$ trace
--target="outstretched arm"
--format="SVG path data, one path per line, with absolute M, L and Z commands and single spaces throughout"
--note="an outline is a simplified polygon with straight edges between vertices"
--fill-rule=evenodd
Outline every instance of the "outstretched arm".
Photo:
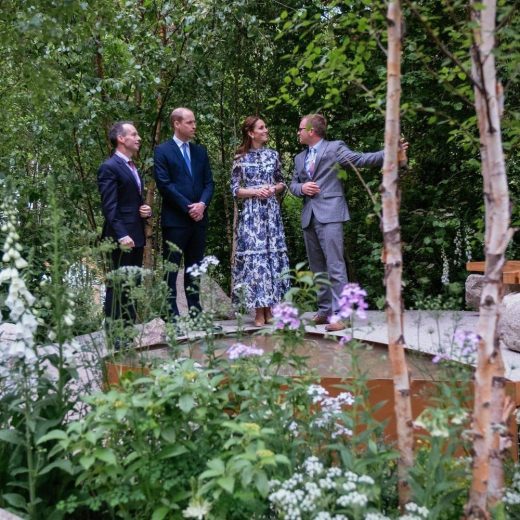
M 384 152 L 383 150 L 376 152 L 363 153 L 354 151 L 348 148 L 348 147 L 344 142 L 340 142 L 337 152 L 337 162 L 345 168 L 352 168 L 352 166 L 359 168 L 363 167 L 382 166 L 384 158 Z

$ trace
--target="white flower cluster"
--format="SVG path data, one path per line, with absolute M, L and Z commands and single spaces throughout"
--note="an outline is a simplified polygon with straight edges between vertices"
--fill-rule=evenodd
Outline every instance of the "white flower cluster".
M 349 513 L 355 512 L 357 517 L 363 512 L 367 515 L 372 514 L 367 510 L 371 501 L 378 493 L 373 479 L 366 475 L 358 475 L 350 471 L 344 471 L 338 467 L 326 468 L 318 458 L 313 456 L 306 459 L 299 471 L 295 473 L 287 480 L 283 482 L 273 480 L 269 482 L 271 491 L 269 499 L 278 515 L 277 517 L 287 520 L 302 520 L 306 519 L 339 520 L 350 518 Z M 383 520 L 385 516 L 373 516 L 374 520 Z
M 211 255 L 204 257 L 200 264 L 195 264 L 187 268 L 185 271 L 193 277 L 199 277 L 206 273 L 211 265 L 216 266 L 219 264 L 219 260 L 214 256 Z
M 28 289 L 18 270 L 27 266 L 27 262 L 20 255 L 21 246 L 18 244 L 19 236 L 16 230 L 16 218 L 14 213 L 4 206 L 6 220 L 0 229 L 6 234 L 2 260 L 7 265 L 0 272 L 0 284 L 9 284 L 8 295 L 5 301 L 5 305 L 10 311 L 9 315 L 13 325 L 9 340 L 3 340 L 0 336 L 0 378 L 5 378 L 11 374 L 14 365 L 20 363 L 30 370 L 36 364 L 37 360 L 34 338 L 38 324 L 37 320 L 32 310 L 35 299 Z
M 517 467 L 513 477 L 513 480 L 511 486 L 505 490 L 503 498 L 503 502 L 508 505 L 512 506 L 513 505 L 520 505 L 520 468 Z
M 429 515 L 429 511 L 426 507 L 422 507 L 412 502 L 406 504 L 405 507 L 406 514 L 399 517 L 399 520 L 426 520 Z
M 142 277 L 146 277 L 154 273 L 149 269 L 137 266 L 123 266 L 111 271 L 107 275 L 107 279 L 114 281 L 124 281 L 130 285 L 137 283 Z
M 448 285 L 450 282 L 449 278 L 450 274 L 450 270 L 449 261 L 444 248 L 443 246 L 441 250 L 441 254 L 443 269 L 441 279 L 441 283 L 444 285 Z
M 203 520 L 209 513 L 211 509 L 211 504 L 208 502 L 200 498 L 196 498 L 191 500 L 189 505 L 183 512 L 183 516 L 186 518 L 193 518 L 199 520 Z
M 312 398 L 313 404 L 319 405 L 320 409 L 316 416 L 311 423 L 311 426 L 321 429 L 322 428 L 333 427 L 332 436 L 334 438 L 345 436 L 350 436 L 353 434 L 352 430 L 346 427 L 336 419 L 341 418 L 342 409 L 346 406 L 352 406 L 355 401 L 354 397 L 349 392 L 342 392 L 336 397 L 330 397 L 328 391 L 320 385 L 310 385 L 307 392 Z

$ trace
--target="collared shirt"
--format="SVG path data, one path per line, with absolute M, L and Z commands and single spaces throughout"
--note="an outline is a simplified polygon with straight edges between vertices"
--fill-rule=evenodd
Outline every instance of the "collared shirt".
M 174 142 L 177 144 L 182 154 L 183 153 L 183 149 L 182 147 L 184 143 L 188 144 L 188 147 L 187 145 L 186 150 L 188 157 L 190 160 L 191 162 L 191 154 L 189 145 L 189 141 L 187 142 L 185 142 L 181 140 L 175 135 L 173 137 Z
M 139 175 L 135 166 L 135 164 L 133 168 L 129 163 L 132 162 L 133 164 L 133 160 L 121 152 L 117 150 L 116 149 L 115 154 L 125 161 L 125 163 L 129 169 L 132 173 L 135 180 L 140 190 L 142 189 L 141 181 Z

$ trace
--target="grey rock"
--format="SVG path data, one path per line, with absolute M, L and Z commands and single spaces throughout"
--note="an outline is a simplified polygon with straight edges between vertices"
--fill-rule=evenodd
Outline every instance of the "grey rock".
M 200 294 L 202 307 L 206 311 L 214 313 L 216 319 L 226 319 L 233 316 L 233 312 L 231 300 L 227 294 L 222 289 L 215 280 L 204 274 L 201 280 Z M 184 269 L 179 269 L 177 280 L 177 303 L 181 316 L 188 313 L 186 297 L 184 289 Z
M 465 284 L 465 299 L 467 308 L 473 310 L 479 310 L 480 303 L 480 299 L 482 291 L 484 280 L 484 275 L 470 274 L 467 278 Z
M 482 290 L 484 283 L 484 275 L 474 274 L 469 274 L 466 280 L 465 287 L 465 299 L 467 308 L 473 310 L 479 310 L 480 306 L 480 301 Z M 520 292 L 520 285 L 509 284 L 503 286 L 504 295 L 513 294 Z
M 143 348 L 160 345 L 167 345 L 166 330 L 166 323 L 160 318 L 156 318 L 142 325 L 137 326 L 138 331 L 137 335 L 134 339 L 134 343 L 137 348 Z
M 508 349 L 515 351 L 520 352 L 520 292 L 515 292 L 504 296 L 502 303 L 502 311 L 499 326 L 499 334 L 501 339 Z

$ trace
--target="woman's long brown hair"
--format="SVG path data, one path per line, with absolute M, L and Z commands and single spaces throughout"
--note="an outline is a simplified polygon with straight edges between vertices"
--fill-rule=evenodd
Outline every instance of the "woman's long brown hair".
M 259 116 L 248 116 L 244 121 L 241 127 L 242 137 L 242 141 L 239 147 L 237 148 L 236 153 L 237 156 L 242 156 L 246 154 L 250 150 L 252 146 L 252 139 L 249 135 L 249 132 L 253 131 L 257 121 L 262 118 Z

